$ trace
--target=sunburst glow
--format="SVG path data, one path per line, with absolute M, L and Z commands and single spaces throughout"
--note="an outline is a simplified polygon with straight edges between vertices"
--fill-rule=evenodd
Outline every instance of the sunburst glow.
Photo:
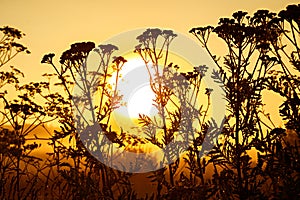
M 135 57 L 128 60 L 123 67 L 120 74 L 121 74 L 120 79 L 118 85 L 118 90 L 123 97 L 122 98 L 123 105 L 119 107 L 119 108 L 115 110 L 115 114 L 120 114 L 128 118 L 133 119 L 138 119 L 139 114 L 143 114 L 151 116 L 155 115 L 158 112 L 153 104 L 153 100 L 155 99 L 155 95 L 150 86 L 149 79 L 149 75 L 143 60 Z M 116 78 L 112 77 L 112 81 Z
M 136 89 L 138 90 L 132 92 L 134 93 L 130 96 L 128 103 L 128 112 L 130 117 L 133 118 L 138 118 L 139 116 L 139 114 L 143 114 L 149 116 L 155 115 L 157 113 L 157 109 L 154 107 L 153 102 L 155 95 L 151 89 L 150 86 L 150 84 L 146 84 Z

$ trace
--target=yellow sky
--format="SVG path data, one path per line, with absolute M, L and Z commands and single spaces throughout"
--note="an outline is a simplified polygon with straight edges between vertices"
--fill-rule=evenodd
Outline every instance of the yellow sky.
M 8 64 L 14 65 L 22 70 L 25 74 L 27 81 L 41 81 L 41 74 L 53 72 L 49 65 L 39 64 L 44 54 L 52 52 L 56 53 L 56 61 L 62 52 L 69 48 L 70 44 L 80 41 L 92 41 L 98 44 L 114 35 L 130 30 L 142 27 L 155 27 L 172 29 L 185 34 L 193 27 L 209 25 L 217 25 L 219 17 L 228 17 L 234 12 L 240 10 L 248 11 L 250 14 L 259 9 L 267 9 L 276 12 L 285 8 L 287 4 L 299 3 L 299 0 L 209 0 L 154 0 L 150 1 L 136 0 L 108 1 L 110 0 L 54 0 L 50 1 L 34 0 L 0 0 L 0 27 L 7 25 L 17 28 L 26 33 L 26 37 L 20 41 L 30 49 L 32 55 L 20 55 Z M 268 109 L 276 109 L 277 112 L 280 99 L 274 100 L 267 105 Z M 279 120 L 280 116 L 276 116 L 275 121 Z
M 27 36 L 21 41 L 28 46 L 33 54 L 19 56 L 10 63 L 20 67 L 31 81 L 40 80 L 40 75 L 51 68 L 40 64 L 40 60 L 45 53 L 54 52 L 57 54 L 57 59 L 64 50 L 68 49 L 70 44 L 79 41 L 92 41 L 98 44 L 112 36 L 125 31 L 143 27 L 152 27 L 169 28 L 182 33 L 187 33 L 193 27 L 207 25 L 216 25 L 220 17 L 229 16 L 235 11 L 240 10 L 245 10 L 251 13 L 258 9 L 268 9 L 274 11 L 278 11 L 286 7 L 286 5 L 293 3 L 300 3 L 296 0 L 230 0 L 226 1 L 216 0 L 188 0 L 184 1 L 180 0 L 155 0 L 149 1 L 137 0 L 119 1 L 97 0 L 80 1 L 76 0 L 54 0 L 50 1 L 32 0 L 21 1 L 13 0 L 0 0 L 0 26 L 9 25 L 18 28 L 23 31 Z
M 111 37 L 122 32 L 142 27 L 155 27 L 172 29 L 185 34 L 193 27 L 209 25 L 217 25 L 219 17 L 228 17 L 234 12 L 240 10 L 248 11 L 251 14 L 259 9 L 267 9 L 276 12 L 285 8 L 289 4 L 300 2 L 296 0 L 230 0 L 225 1 L 217 0 L 210 0 L 206 1 L 202 0 L 154 0 L 150 1 L 136 0 L 120 1 L 98 0 L 81 1 L 77 0 L 54 0 L 50 1 L 32 0 L 21 1 L 13 0 L 0 0 L 0 26 L 8 25 L 17 28 L 26 33 L 26 37 L 22 39 L 22 43 L 29 47 L 32 55 L 20 55 L 8 64 L 13 65 L 19 68 L 25 73 L 26 81 L 41 81 L 41 74 L 53 72 L 49 65 L 39 64 L 44 54 L 52 52 L 56 53 L 56 61 L 58 60 L 61 53 L 69 48 L 70 44 L 80 41 L 92 41 L 98 44 Z M 277 110 L 280 98 L 278 102 L 268 106 Z M 218 48 L 214 47 L 214 50 L 218 52 Z M 193 39 L 192 35 L 188 35 Z

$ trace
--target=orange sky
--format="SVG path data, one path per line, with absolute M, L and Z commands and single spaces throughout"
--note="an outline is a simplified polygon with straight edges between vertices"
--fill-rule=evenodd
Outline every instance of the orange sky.
M 184 1 L 174 0 L 155 0 L 151 1 L 135 0 L 122 1 L 94 0 L 85 1 L 73 0 L 54 0 L 50 1 L 32 0 L 20 1 L 4 0 L 0 0 L 1 9 L 0 16 L 0 26 L 8 25 L 17 28 L 26 33 L 26 36 L 20 41 L 30 49 L 32 55 L 19 55 L 8 64 L 13 65 L 19 68 L 25 73 L 25 81 L 41 81 L 41 75 L 47 72 L 53 72 L 49 65 L 39 64 L 44 54 L 52 52 L 56 53 L 56 61 L 58 60 L 61 53 L 69 48 L 70 44 L 80 41 L 92 41 L 98 44 L 114 35 L 130 30 L 142 27 L 155 27 L 171 29 L 186 34 L 193 27 L 209 25 L 217 25 L 219 17 L 228 17 L 234 12 L 240 10 L 248 11 L 251 14 L 259 9 L 268 9 L 275 12 L 282 10 L 289 4 L 300 2 L 296 0 L 230 0 L 226 1 L 216 0 L 188 0 Z M 280 98 L 278 102 L 272 101 L 272 104 L 266 105 L 270 109 L 275 108 L 277 113 Z M 219 49 L 214 47 L 215 52 Z M 192 35 L 188 35 L 193 39 Z M 278 115 L 276 119 L 280 119 Z
M 53 72 L 49 65 L 39 64 L 44 54 L 52 52 L 56 53 L 56 61 L 64 50 L 68 49 L 70 44 L 80 41 L 92 41 L 98 44 L 114 35 L 126 31 L 142 27 L 155 27 L 172 29 L 185 34 L 193 27 L 209 25 L 217 25 L 219 17 L 228 17 L 234 12 L 240 10 L 248 11 L 250 14 L 259 9 L 267 9 L 276 12 L 285 8 L 287 4 L 299 3 L 299 0 L 206 0 L 154 0 L 150 1 L 136 0 L 108 1 L 110 0 L 90 0 L 86 1 L 72 0 L 54 0 L 50 1 L 34 0 L 29 0 L 23 1 L 19 0 L 0 0 L 0 27 L 7 25 L 17 28 L 26 33 L 26 36 L 20 41 L 30 49 L 32 55 L 20 55 L 8 64 L 14 65 L 22 70 L 25 74 L 27 81 L 41 81 L 41 74 L 48 72 Z M 278 113 L 278 106 L 281 99 L 273 99 L 271 103 L 267 105 L 268 110 L 276 109 L 275 112 Z M 274 116 L 279 120 L 280 116 Z
M 92 41 L 98 44 L 112 36 L 125 31 L 142 27 L 152 27 L 169 28 L 182 33 L 187 33 L 193 26 L 216 25 L 220 17 L 229 16 L 235 11 L 240 10 L 245 10 L 252 13 L 258 9 L 268 9 L 274 11 L 278 11 L 286 7 L 286 5 L 293 3 L 300 3 L 296 0 L 231 0 L 227 1 L 215 0 L 188 0 L 184 1 L 174 0 L 165 0 L 161 1 L 157 0 L 148 1 L 138 0 L 119 1 L 97 0 L 80 1 L 76 0 L 54 0 L 50 1 L 32 0 L 20 1 L 4 0 L 0 0 L 1 9 L 0 16 L 0 26 L 9 25 L 17 28 L 23 31 L 27 36 L 21 41 L 30 48 L 32 55 L 22 55 L 17 57 L 10 63 L 20 67 L 30 79 L 28 80 L 36 81 L 40 80 L 40 75 L 50 69 L 48 66 L 40 64 L 40 60 L 45 53 L 54 52 L 59 56 L 64 50 L 68 49 L 70 44 L 79 41 Z

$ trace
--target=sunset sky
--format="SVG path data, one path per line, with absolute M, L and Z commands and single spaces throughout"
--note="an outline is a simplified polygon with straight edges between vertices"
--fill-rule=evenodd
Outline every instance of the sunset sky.
M 191 0 L 185 1 L 167 0 L 161 1 L 157 0 L 149 1 L 136 0 L 122 1 L 113 1 L 91 0 L 87 1 L 69 0 L 60 1 L 58 0 L 48 1 L 32 0 L 22 1 L 0 0 L 1 9 L 0 16 L 0 26 L 8 25 L 19 29 L 27 35 L 20 42 L 27 46 L 32 53 L 29 55 L 19 55 L 8 64 L 13 65 L 21 69 L 25 74 L 25 81 L 41 81 L 41 74 L 53 72 L 50 66 L 40 63 L 44 54 L 52 52 L 56 54 L 56 60 L 57 62 L 62 52 L 68 49 L 71 43 L 86 41 L 91 41 L 99 44 L 104 41 L 117 34 L 131 30 L 144 27 L 156 27 L 164 29 L 170 29 L 187 35 L 192 39 L 192 35 L 188 35 L 188 31 L 193 27 L 210 25 L 216 26 L 220 17 L 230 17 L 234 11 L 243 10 L 251 14 L 259 9 L 267 9 L 271 11 L 277 12 L 285 8 L 287 4 L 300 3 L 296 0 L 242 0 L 219 1 L 215 0 L 204 1 L 202 0 Z M 278 106 L 274 100 L 267 108 L 275 108 L 277 114 Z M 212 46 L 215 51 L 222 50 L 216 46 Z
M 206 0 L 154 0 L 150 1 L 138 0 L 117 1 L 101 0 L 54 0 L 50 1 L 36 0 L 0 0 L 0 27 L 9 26 L 19 29 L 27 35 L 19 41 L 26 46 L 31 51 L 30 55 L 20 54 L 5 66 L 13 65 L 25 73 L 25 78 L 21 83 L 32 81 L 39 81 L 43 80 L 41 75 L 45 73 L 53 73 L 53 69 L 49 65 L 41 64 L 41 60 L 46 53 L 56 53 L 54 61 L 58 63 L 59 58 L 63 51 L 68 50 L 71 44 L 76 42 L 91 41 L 97 45 L 117 34 L 139 28 L 155 27 L 163 29 L 170 29 L 185 34 L 193 40 L 195 40 L 193 36 L 187 32 L 194 27 L 210 25 L 216 26 L 220 17 L 230 17 L 233 12 L 241 10 L 246 11 L 251 15 L 259 9 L 267 9 L 274 12 L 278 12 L 290 4 L 298 4 L 300 0 Z M 283 126 L 278 113 L 278 107 L 282 100 L 276 96 L 275 98 L 269 94 L 268 98 L 273 100 L 269 100 L 265 108 L 270 112 L 273 119 L 279 126 Z M 221 46 L 212 46 L 215 52 L 222 51 Z M 143 190 L 144 185 L 140 185 L 140 190 Z
M 67 0 L 61 1 L 57 0 L 49 1 L 32 0 L 22 1 L 0 0 L 1 9 L 0 16 L 0 26 L 8 25 L 17 28 L 27 34 L 22 40 L 22 43 L 28 46 L 32 54 L 18 56 L 9 64 L 18 66 L 22 69 L 30 80 L 35 81 L 40 80 L 40 75 L 51 69 L 39 63 L 44 54 L 51 52 L 56 53 L 58 59 L 60 54 L 65 50 L 68 49 L 70 44 L 81 41 L 92 41 L 98 44 L 107 39 L 119 33 L 138 28 L 145 27 L 156 27 L 175 30 L 187 35 L 190 29 L 195 26 L 216 25 L 220 17 L 229 17 L 234 11 L 243 10 L 247 11 L 251 14 L 258 9 L 268 9 L 272 11 L 278 11 L 285 8 L 288 4 L 300 2 L 296 0 L 266 0 L 262 1 L 258 0 L 237 0 L 223 1 L 211 0 L 207 1 L 199 0 L 191 0 L 183 1 L 171 0 L 158 1 L 160 0 L 146 1 L 138 0 L 118 1 L 88 0 L 90 1 Z

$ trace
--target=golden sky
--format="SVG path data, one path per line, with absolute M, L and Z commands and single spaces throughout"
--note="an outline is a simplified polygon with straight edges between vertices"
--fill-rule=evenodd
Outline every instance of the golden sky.
M 158 27 L 164 29 L 171 29 L 186 34 L 193 27 L 211 25 L 216 26 L 220 17 L 230 17 L 234 11 L 243 10 L 252 13 L 259 9 L 266 9 L 277 12 L 285 8 L 287 4 L 300 3 L 296 0 L 230 0 L 225 1 L 217 0 L 210 0 L 206 1 L 202 0 L 154 0 L 150 1 L 136 0 L 120 1 L 98 0 L 78 1 L 80 0 L 54 0 L 50 1 L 34 0 L 19 1 L 17 0 L 0 0 L 1 9 L 0 16 L 0 26 L 8 25 L 17 28 L 26 33 L 26 36 L 20 41 L 30 49 L 32 55 L 19 55 L 8 64 L 13 65 L 19 68 L 25 73 L 25 81 L 41 81 L 41 74 L 53 72 L 51 66 L 39 63 L 44 54 L 52 52 L 56 53 L 56 61 L 58 61 L 59 57 L 63 51 L 67 50 L 72 43 L 82 41 L 92 41 L 98 44 L 115 35 L 127 31 L 143 27 Z M 269 109 L 276 109 L 276 114 L 278 109 L 278 105 L 281 101 L 279 98 L 278 101 L 268 105 Z M 193 35 L 188 35 L 193 39 Z M 218 47 L 213 49 L 218 51 Z
M 10 63 L 15 65 L 22 69 L 29 80 L 36 81 L 40 80 L 40 75 L 50 70 L 49 66 L 40 64 L 40 60 L 45 53 L 54 52 L 57 56 L 57 60 L 64 50 L 68 49 L 70 44 L 80 41 L 92 41 L 98 44 L 116 34 L 126 31 L 142 27 L 151 27 L 168 28 L 183 33 L 187 33 L 193 26 L 216 25 L 220 17 L 230 16 L 234 11 L 245 10 L 252 13 L 258 9 L 268 9 L 274 11 L 278 11 L 293 3 L 300 3 L 296 0 L 231 0 L 226 1 L 216 0 L 210 0 L 206 1 L 202 0 L 154 0 L 150 1 L 136 0 L 121 1 L 95 0 L 82 1 L 76 0 L 54 0 L 50 1 L 34 0 L 19 1 L 17 0 L 0 0 L 1 9 L 0 16 L 0 26 L 8 25 L 17 28 L 26 33 L 26 37 L 21 41 L 31 49 L 32 55 L 20 55 Z
M 214 26 L 217 24 L 220 17 L 230 17 L 234 11 L 243 10 L 252 13 L 259 9 L 267 9 L 271 11 L 277 12 L 283 9 L 289 4 L 294 4 L 299 3 L 299 0 L 209 0 L 154 0 L 150 1 L 136 0 L 119 1 L 113 0 L 53 0 L 49 1 L 37 0 L 0 0 L 0 27 L 7 25 L 17 28 L 26 33 L 26 36 L 20 41 L 30 49 L 32 55 L 20 55 L 10 62 L 9 65 L 14 65 L 19 68 L 25 73 L 26 81 L 41 81 L 41 74 L 53 72 L 51 67 L 40 62 L 44 54 L 52 52 L 56 53 L 56 61 L 58 60 L 61 53 L 69 48 L 70 44 L 81 41 L 92 41 L 98 44 L 107 39 L 122 32 L 143 27 L 157 27 L 165 29 L 171 29 L 186 34 L 193 27 L 210 25 Z M 278 114 L 278 105 L 282 101 L 273 99 L 271 103 L 267 105 L 267 109 L 273 110 Z M 275 121 L 280 120 L 280 118 L 277 114 Z

